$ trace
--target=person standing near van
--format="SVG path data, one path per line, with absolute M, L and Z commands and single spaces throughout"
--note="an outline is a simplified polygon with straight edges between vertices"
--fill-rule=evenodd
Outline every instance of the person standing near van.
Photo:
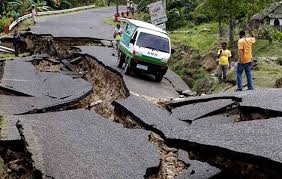
M 238 47 L 239 57 L 237 69 L 237 90 L 235 91 L 242 91 L 243 86 L 242 85 L 242 74 L 244 70 L 247 77 L 247 82 L 248 90 L 253 90 L 254 88 L 252 76 L 252 46 L 256 41 L 256 40 L 254 35 L 248 27 L 248 29 L 251 36 L 252 37 L 247 37 L 245 31 L 240 31 L 239 35 L 240 37 L 239 41 L 238 42 Z
M 116 41 L 116 49 L 118 49 L 118 46 L 120 42 L 122 33 L 123 32 L 121 27 L 120 24 L 117 24 L 115 29 L 114 30 L 114 37 Z
M 130 5 L 131 5 L 129 0 L 127 0 L 127 12 L 130 12 Z
M 21 33 L 16 30 L 15 31 L 13 35 L 13 44 L 15 51 L 15 56 L 18 57 L 19 51 L 20 46 L 22 42 L 21 39 Z
M 133 1 L 130 1 L 130 12 L 134 12 L 134 5 Z
M 36 24 L 36 20 L 38 19 L 36 19 L 37 13 L 37 11 L 34 5 L 32 7 L 32 18 L 34 25 Z
M 226 81 L 226 77 L 228 69 L 230 65 L 231 59 L 231 55 L 232 57 L 230 50 L 227 49 L 226 46 L 227 48 L 227 43 L 225 42 L 224 41 L 221 45 L 222 48 L 218 51 L 218 59 L 219 63 L 218 76 L 219 80 L 224 82 Z

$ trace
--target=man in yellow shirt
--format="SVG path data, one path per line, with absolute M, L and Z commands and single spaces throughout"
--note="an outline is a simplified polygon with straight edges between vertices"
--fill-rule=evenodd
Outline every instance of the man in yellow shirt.
M 253 33 L 250 30 L 250 33 L 251 37 L 247 37 L 245 31 L 240 31 L 239 36 L 240 34 L 240 38 L 238 42 L 238 47 L 239 57 L 237 69 L 237 90 L 235 91 L 242 91 L 242 74 L 244 70 L 247 77 L 247 80 L 248 90 L 252 90 L 254 89 L 252 75 L 251 68 L 252 70 L 252 46 L 256 41 L 256 40 Z
M 230 50 L 227 49 L 226 46 L 227 48 L 227 43 L 225 42 L 224 41 L 221 45 L 222 47 L 223 48 L 218 51 L 218 60 L 219 62 L 218 77 L 221 82 L 223 79 L 224 83 L 226 81 L 226 77 L 227 71 L 229 67 L 231 59 L 231 54 Z

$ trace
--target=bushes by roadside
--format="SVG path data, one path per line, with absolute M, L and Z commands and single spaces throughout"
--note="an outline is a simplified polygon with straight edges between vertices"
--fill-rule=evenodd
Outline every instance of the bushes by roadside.
M 5 26 L 10 25 L 11 19 L 7 17 L 6 18 L 5 16 L 1 18 L 0 21 L 0 33 L 5 31 Z

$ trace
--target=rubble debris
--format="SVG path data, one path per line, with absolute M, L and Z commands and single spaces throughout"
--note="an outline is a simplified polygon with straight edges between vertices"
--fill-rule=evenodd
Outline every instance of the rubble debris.
M 62 66 L 61 64 L 53 64 L 55 63 L 48 61 L 50 60 L 41 60 L 37 63 L 39 64 L 34 65 L 36 66 L 36 71 L 41 72 L 60 72 L 60 70 Z
M 186 169 L 187 169 L 187 164 L 183 161 L 179 160 L 178 155 L 178 150 L 174 148 L 167 147 L 164 143 L 164 140 L 158 135 L 154 133 L 151 133 L 150 136 L 150 142 L 156 145 L 157 148 L 161 156 L 161 159 L 159 167 L 159 171 L 157 175 L 154 177 L 159 179 L 162 178 L 169 178 L 167 179 L 173 178 L 181 172 Z
M 122 76 L 117 72 L 107 67 L 100 63 L 95 59 L 86 55 L 83 60 L 78 64 L 77 72 L 85 72 L 85 80 L 92 84 L 93 88 L 93 93 L 89 95 L 86 99 L 81 102 L 81 107 L 83 107 L 94 111 L 103 116 L 112 120 L 114 119 L 114 108 L 111 104 L 113 100 L 125 98 L 129 96 L 129 92 L 124 83 Z M 99 105 L 90 106 L 92 105 L 90 104 L 97 101 L 101 101 Z
M 68 60 L 64 59 L 60 61 L 62 62 L 60 63 L 64 64 L 65 67 L 69 69 L 69 70 L 74 72 L 75 71 L 77 70 L 75 68 Z
M 29 153 L 25 151 L 25 147 L 23 142 L 20 140 L 16 141 L 0 141 L 0 177 L 3 178 L 32 178 L 32 176 L 36 176 L 36 171 L 33 170 L 33 167 L 31 157 Z

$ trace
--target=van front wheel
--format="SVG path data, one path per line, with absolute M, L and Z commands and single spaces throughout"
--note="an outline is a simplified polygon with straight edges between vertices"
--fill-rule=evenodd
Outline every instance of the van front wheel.
M 125 61 L 125 55 L 123 53 L 119 52 L 118 55 L 118 67 L 121 68 L 122 68 L 122 66 Z
M 163 75 L 162 74 L 159 74 L 155 75 L 155 81 L 160 82 L 162 81 L 163 77 Z
M 124 70 L 124 74 L 128 75 L 129 74 L 131 70 L 128 63 L 126 63 L 125 66 Z

